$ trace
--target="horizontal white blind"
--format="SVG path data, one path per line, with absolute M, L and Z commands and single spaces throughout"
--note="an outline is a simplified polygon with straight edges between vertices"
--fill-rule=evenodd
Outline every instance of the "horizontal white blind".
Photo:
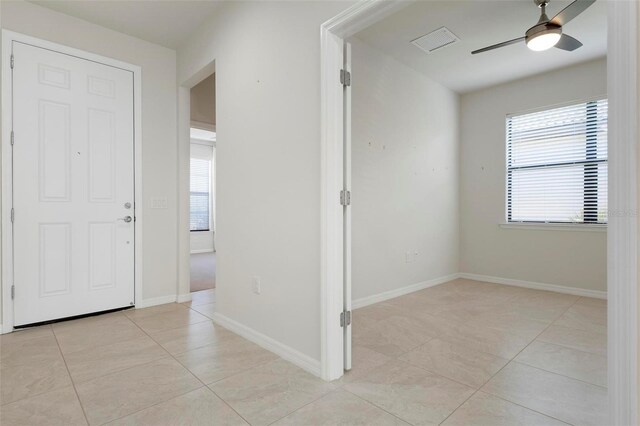
M 507 117 L 507 221 L 512 222 L 565 223 L 607 223 L 607 119 L 608 107 L 607 100 L 603 99 L 537 112 Z
M 192 145 L 192 152 L 190 162 L 190 231 L 206 231 L 210 230 L 211 182 L 212 147 Z M 209 153 L 201 152 L 208 149 Z

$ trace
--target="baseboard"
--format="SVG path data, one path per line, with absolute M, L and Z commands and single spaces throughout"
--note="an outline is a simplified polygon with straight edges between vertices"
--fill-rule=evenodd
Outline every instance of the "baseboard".
M 214 313 L 212 317 L 213 322 L 276 354 L 317 377 L 321 377 L 321 369 L 320 362 L 302 353 L 297 350 L 242 324 L 219 313 Z
M 352 301 L 352 309 L 356 309 L 398 297 L 424 289 L 445 283 L 460 277 L 457 273 L 421 282 L 400 288 L 387 291 L 374 295 L 358 299 Z
M 176 302 L 176 295 L 170 295 L 168 296 L 164 296 L 153 298 L 148 299 L 144 299 L 136 303 L 135 307 L 138 309 L 145 308 L 158 305 Z
M 492 283 L 514 286 L 533 289 L 551 291 L 559 293 L 602 299 L 607 299 L 607 292 L 603 291 L 584 289 L 559 285 L 542 283 L 521 280 L 497 277 L 468 273 L 461 273 L 457 275 L 461 278 Z
M 183 303 L 188 302 L 192 300 L 192 295 L 191 293 L 187 293 L 187 294 L 178 295 L 177 298 L 177 302 L 179 303 Z
M 190 254 L 194 254 L 207 253 L 214 252 L 214 251 L 213 247 L 212 249 L 206 249 L 192 250 L 191 249 Z

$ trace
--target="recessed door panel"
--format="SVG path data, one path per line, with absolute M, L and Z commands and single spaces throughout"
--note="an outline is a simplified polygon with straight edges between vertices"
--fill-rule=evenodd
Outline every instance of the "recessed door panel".
M 13 226 L 14 245 L 15 325 L 19 326 L 129 306 L 134 303 L 134 250 L 135 221 L 119 220 L 127 216 L 135 216 L 134 209 L 126 209 L 125 204 L 134 202 L 134 160 L 133 73 L 122 69 L 14 41 L 12 47 L 15 63 L 12 82 L 14 144 L 13 149 L 13 204 L 15 215 Z
M 68 90 L 70 87 L 70 71 L 66 69 L 58 68 L 57 67 L 41 63 L 38 66 L 39 75 L 38 76 L 40 84 L 48 85 Z
M 89 179 L 89 200 L 95 202 L 111 202 L 115 201 L 115 119 L 113 112 L 94 109 L 88 109 L 88 116 L 89 169 L 88 167 Z
M 115 82 L 111 80 L 94 76 L 88 76 L 88 92 L 94 95 L 101 96 L 109 98 L 115 98 Z
M 69 126 L 70 108 L 68 104 L 55 102 L 47 100 L 39 100 L 37 125 L 39 130 L 38 134 L 39 168 L 40 201 L 70 201 L 70 178 L 69 159 L 70 131 Z
M 71 291 L 71 223 L 46 223 L 39 226 L 38 265 L 40 271 L 39 282 L 40 286 L 39 297 L 46 297 L 67 294 Z
M 116 253 L 116 226 L 112 223 L 91 223 L 89 226 L 89 288 L 92 290 L 98 290 L 115 287 Z

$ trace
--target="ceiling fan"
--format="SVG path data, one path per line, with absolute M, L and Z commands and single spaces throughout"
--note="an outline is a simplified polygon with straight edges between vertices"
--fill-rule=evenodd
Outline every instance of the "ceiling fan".
M 525 36 L 476 50 L 470 53 L 476 54 L 518 43 L 524 41 L 529 49 L 536 51 L 541 51 L 549 49 L 553 47 L 568 51 L 572 51 L 577 49 L 582 46 L 582 43 L 574 38 L 563 33 L 562 27 L 567 23 L 580 14 L 595 2 L 595 0 L 576 0 L 570 4 L 551 19 L 548 18 L 545 12 L 546 7 L 550 0 L 534 0 L 534 2 L 541 10 L 541 16 L 537 23 L 526 31 Z

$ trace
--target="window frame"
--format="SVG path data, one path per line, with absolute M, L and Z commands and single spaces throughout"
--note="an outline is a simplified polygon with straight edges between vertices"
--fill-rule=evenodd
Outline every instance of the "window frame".
M 498 225 L 504 229 L 556 230 L 575 230 L 584 231 L 595 230 L 593 231 L 607 229 L 609 217 L 606 222 L 590 221 L 573 222 L 567 221 L 512 221 L 509 200 L 511 193 L 511 181 L 509 178 L 510 167 L 509 166 L 509 123 L 511 118 L 524 115 L 537 113 L 555 109 L 585 104 L 594 103 L 605 100 L 609 101 L 607 93 L 601 95 L 538 107 L 505 114 L 505 152 L 504 161 L 505 181 L 504 214 L 505 221 Z M 553 163 L 554 166 L 559 166 L 583 163 L 590 164 L 595 162 L 586 160 L 579 162 Z M 609 157 L 607 148 L 607 156 L 606 160 L 594 161 L 598 164 L 604 163 L 608 164 Z M 551 165 L 541 165 L 529 167 L 540 169 Z M 582 202 L 586 205 L 587 201 L 585 197 Z M 585 155 L 588 148 L 585 145 Z M 607 117 L 607 129 L 609 121 Z

